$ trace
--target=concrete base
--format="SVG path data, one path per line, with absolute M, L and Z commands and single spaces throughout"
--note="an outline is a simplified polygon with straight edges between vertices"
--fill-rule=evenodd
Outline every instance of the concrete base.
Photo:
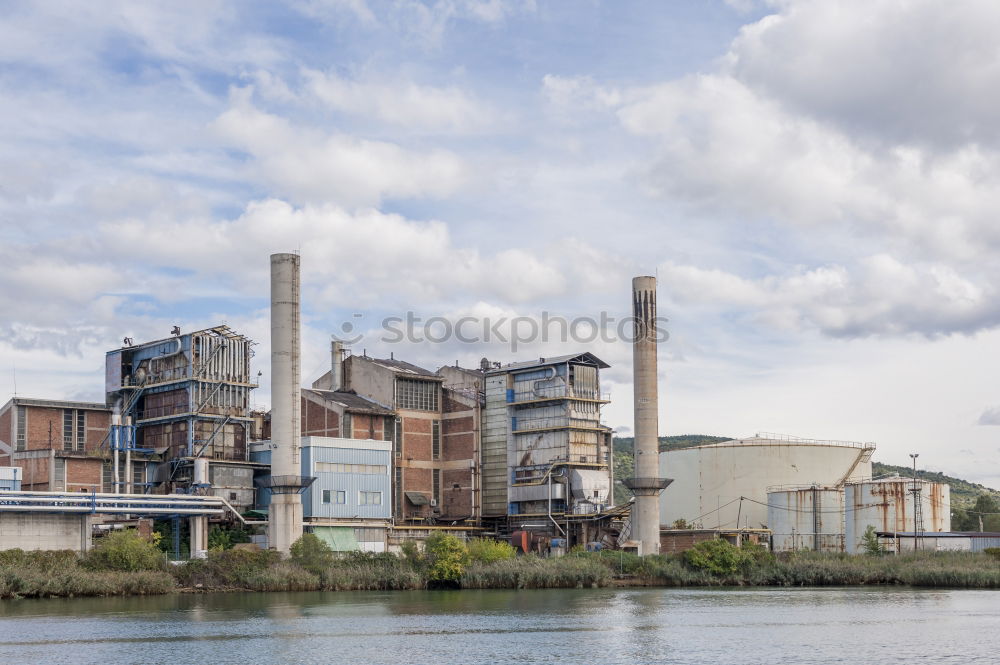
M 276 494 L 271 497 L 269 509 L 268 537 L 270 548 L 287 554 L 292 544 L 303 535 L 303 509 L 300 494 Z
M 643 556 L 659 554 L 660 547 L 659 505 L 657 496 L 636 496 L 632 511 L 632 539 L 639 542 L 638 555 Z
M 91 546 L 91 514 L 56 514 L 9 512 L 0 512 L 0 550 L 18 549 L 27 550 L 72 550 L 82 552 L 88 551 Z
M 189 519 L 190 539 L 190 554 L 191 558 L 204 558 L 208 548 L 207 540 L 208 534 L 208 517 L 194 517 Z

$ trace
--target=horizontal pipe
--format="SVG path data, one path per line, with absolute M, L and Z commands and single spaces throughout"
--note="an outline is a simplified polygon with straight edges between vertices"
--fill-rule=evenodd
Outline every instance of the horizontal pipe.
M 154 508 L 137 506 L 133 506 L 111 510 L 106 509 L 93 511 L 90 506 L 72 506 L 64 507 L 37 505 L 28 505 L 18 506 L 0 505 L 0 512 L 37 512 L 85 514 L 93 512 L 105 514 L 117 513 L 126 514 L 155 514 L 172 515 L 176 514 L 183 515 L 223 515 L 225 511 L 220 509 L 166 508 L 158 507 Z

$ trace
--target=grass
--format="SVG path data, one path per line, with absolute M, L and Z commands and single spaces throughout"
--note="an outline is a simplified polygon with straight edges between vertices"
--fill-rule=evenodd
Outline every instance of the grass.
M 454 583 L 468 589 L 521 589 L 601 587 L 614 584 L 670 587 L 721 586 L 801 586 L 902 585 L 925 587 L 1000 589 L 1000 553 L 921 552 L 892 556 L 877 556 L 800 552 L 773 555 L 760 548 L 738 549 L 720 541 L 702 543 L 686 554 L 642 557 L 618 551 L 574 552 L 560 558 L 541 558 L 534 555 L 512 556 L 506 549 L 487 543 L 476 544 L 463 561 L 461 575 Z M 283 559 L 276 552 L 235 550 L 211 551 L 207 558 L 167 567 L 161 557 L 153 557 L 130 536 L 106 540 L 90 553 L 1 551 L 0 556 L 0 598 L 95 596 L 162 594 L 181 590 L 228 591 L 398 590 L 426 588 L 434 583 L 434 554 L 409 549 L 403 556 L 386 553 L 335 553 L 319 548 L 298 548 L 291 558 Z

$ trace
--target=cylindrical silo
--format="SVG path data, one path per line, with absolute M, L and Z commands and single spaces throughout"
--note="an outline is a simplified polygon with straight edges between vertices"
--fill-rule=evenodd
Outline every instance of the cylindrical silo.
M 769 488 L 767 496 L 768 512 L 767 524 L 772 531 L 772 547 L 775 552 L 799 550 L 809 550 L 831 552 L 841 552 L 844 548 L 844 493 L 841 487 L 823 487 L 815 485 L 803 487 Z
M 910 534 L 896 539 L 898 550 L 912 549 L 919 540 L 911 535 L 924 533 L 931 537 L 935 532 L 950 531 L 950 490 L 949 485 L 917 480 L 896 476 L 848 484 L 845 489 L 846 552 L 859 553 L 864 551 L 864 534 L 870 525 L 877 532 Z M 914 491 L 915 486 L 919 491 L 919 511 L 915 510 Z

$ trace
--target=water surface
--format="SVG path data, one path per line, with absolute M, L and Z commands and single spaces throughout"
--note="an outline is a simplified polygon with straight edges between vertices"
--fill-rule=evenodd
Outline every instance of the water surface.
M 432 663 L 436 665 L 495 663 L 790 663 L 893 662 L 903 660 L 925 663 L 997 663 L 1000 593 L 989 591 L 870 588 L 822 589 L 687 589 L 288 593 L 176 595 L 158 597 L 0 601 L 0 663 L 50 663 L 118 665 L 128 663 L 242 663 L 370 663 L 375 664 Z

